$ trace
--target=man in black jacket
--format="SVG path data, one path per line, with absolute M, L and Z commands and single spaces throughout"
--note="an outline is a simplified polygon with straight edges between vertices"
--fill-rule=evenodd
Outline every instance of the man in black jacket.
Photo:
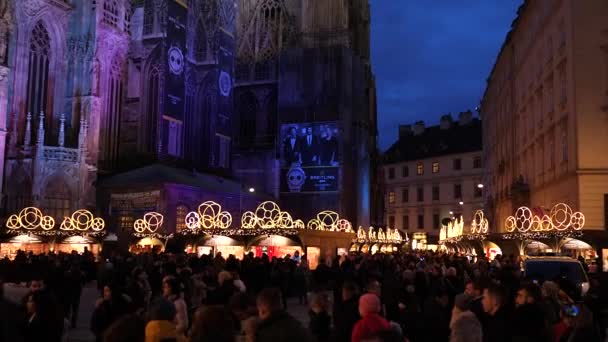
M 538 304 L 542 301 L 542 295 L 540 287 L 533 283 L 521 286 L 518 290 L 515 302 L 516 307 L 514 313 L 512 322 L 513 334 L 513 338 L 518 341 L 537 341 L 541 342 L 550 340 L 549 335 L 550 337 L 548 322 L 542 307 Z
M 360 318 L 358 309 L 359 295 L 357 286 L 353 281 L 348 281 L 343 284 L 341 294 L 341 300 L 340 304 L 336 306 L 336 313 L 334 318 L 335 332 L 335 341 L 340 342 L 347 342 L 351 341 L 352 330 L 354 326 Z
M 261 321 L 258 326 L 255 340 L 261 342 L 308 342 L 312 341 L 310 334 L 299 322 L 285 311 L 281 302 L 281 291 L 275 288 L 263 289 L 257 297 L 257 307 L 259 316 Z
M 484 291 L 482 302 L 483 308 L 488 316 L 483 323 L 483 342 L 503 342 L 511 341 L 510 318 L 509 310 L 507 306 L 506 296 L 504 288 L 500 285 L 492 284 L 486 289 Z

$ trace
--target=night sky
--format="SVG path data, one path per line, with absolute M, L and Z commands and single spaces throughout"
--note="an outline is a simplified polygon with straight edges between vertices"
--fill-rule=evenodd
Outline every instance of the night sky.
M 440 116 L 451 112 L 455 119 L 460 111 L 475 108 L 479 103 L 485 87 L 485 82 L 522 0 L 371 0 L 372 26 L 372 63 L 377 83 L 379 144 L 383 151 L 397 139 L 398 124 L 409 124 L 422 119 L 427 126 L 438 124 Z

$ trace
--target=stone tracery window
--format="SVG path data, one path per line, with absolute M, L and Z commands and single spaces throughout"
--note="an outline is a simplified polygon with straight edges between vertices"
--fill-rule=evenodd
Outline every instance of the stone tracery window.
M 146 86 L 147 84 L 147 111 L 146 109 L 147 117 L 144 122 L 145 126 L 146 149 L 151 152 L 156 150 L 156 145 L 157 129 L 159 114 L 160 78 L 160 72 L 158 67 L 156 65 L 151 68 L 148 76 Z
M 241 140 L 240 142 L 241 146 L 245 146 L 253 143 L 256 135 L 256 124 L 258 105 L 257 100 L 255 96 L 252 92 L 246 92 L 240 96 L 239 106 L 240 126 L 240 133 L 239 135 Z
M 144 16 L 143 33 L 144 35 L 151 34 L 153 33 L 154 23 L 154 7 L 153 0 L 145 0 L 144 5 Z
M 202 61 L 206 60 L 207 54 L 207 37 L 203 23 L 200 21 L 198 21 L 196 30 L 195 43 L 195 47 L 194 56 L 196 61 Z
M 120 121 L 122 105 L 123 84 L 122 79 L 122 65 L 119 57 L 115 56 L 111 65 L 107 86 L 106 109 L 106 120 L 104 120 L 104 154 L 103 156 L 105 161 L 110 163 L 117 160 L 118 156 L 118 146 L 120 126 Z
M 49 34 L 42 22 L 39 21 L 34 27 L 31 34 L 30 41 L 30 48 L 28 66 L 27 101 L 27 111 L 33 114 L 33 118 L 37 118 L 40 112 L 45 110 L 47 102 L 49 83 L 49 67 L 51 55 L 50 39 Z
M 104 11 L 103 16 L 103 22 L 113 27 L 118 27 L 119 12 L 118 8 L 119 8 L 116 0 L 106 0 L 104 3 L 103 7 Z

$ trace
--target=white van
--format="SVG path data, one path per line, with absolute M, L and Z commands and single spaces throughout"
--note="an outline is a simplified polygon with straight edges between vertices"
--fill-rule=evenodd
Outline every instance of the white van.
M 570 285 L 571 289 L 563 288 L 561 289 L 576 300 L 580 299 L 586 294 L 589 289 L 589 281 L 587 275 L 579 261 L 568 257 L 550 256 L 544 256 L 540 257 L 529 257 L 524 263 L 524 278 L 537 282 L 540 284 L 545 281 L 554 281 L 560 285 Z

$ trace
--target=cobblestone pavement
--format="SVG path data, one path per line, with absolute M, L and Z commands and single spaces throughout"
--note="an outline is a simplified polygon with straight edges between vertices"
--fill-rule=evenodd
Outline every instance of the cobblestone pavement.
M 89 325 L 94 306 L 95 301 L 98 295 L 95 283 L 89 283 L 83 290 L 80 305 L 79 315 L 76 329 L 70 329 L 67 336 L 67 341 L 72 342 L 89 342 L 95 340 L 93 335 L 89 329 Z M 306 305 L 299 305 L 297 299 L 293 298 L 288 300 L 288 312 L 301 322 L 306 328 L 308 325 L 308 309 Z M 25 286 L 13 284 L 5 284 L 5 297 L 15 302 L 19 302 L 22 297 L 28 292 Z

